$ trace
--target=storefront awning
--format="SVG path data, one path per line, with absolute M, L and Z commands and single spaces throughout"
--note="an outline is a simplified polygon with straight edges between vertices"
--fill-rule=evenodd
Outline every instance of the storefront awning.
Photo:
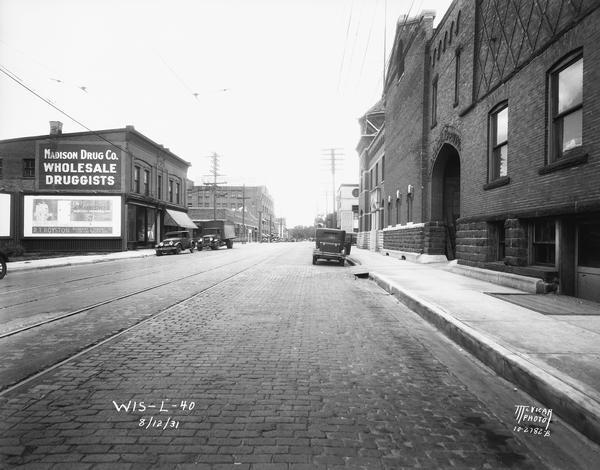
M 179 211 L 172 210 L 166 209 L 164 225 L 169 226 L 176 226 L 178 227 L 195 229 L 199 227 L 188 217 L 187 213 Z

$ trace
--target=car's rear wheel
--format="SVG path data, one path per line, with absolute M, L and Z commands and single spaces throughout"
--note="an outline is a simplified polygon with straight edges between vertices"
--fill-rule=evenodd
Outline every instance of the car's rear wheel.
M 194 245 L 193 243 L 191 244 L 189 249 L 190 253 L 193 253 L 194 251 Z
M 0 259 L 0 279 L 4 278 L 7 272 L 7 267 L 6 263 L 4 259 Z
M 176 247 L 176 254 L 180 254 L 182 250 L 182 246 L 179 244 L 177 244 Z

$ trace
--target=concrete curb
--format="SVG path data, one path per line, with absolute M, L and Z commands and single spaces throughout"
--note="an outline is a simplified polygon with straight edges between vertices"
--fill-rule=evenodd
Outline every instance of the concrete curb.
M 110 255 L 103 255 L 89 256 L 86 260 L 85 256 L 80 259 L 75 259 L 67 257 L 63 258 L 48 258 L 44 260 L 33 260 L 30 262 L 17 261 L 7 263 L 8 273 L 12 272 L 34 270 L 39 270 L 80 265 L 106 262 L 127 259 L 149 257 L 154 255 L 154 252 L 150 253 L 142 253 L 144 252 L 130 256 L 111 257 Z
M 403 290 L 384 276 L 370 273 L 369 277 L 380 286 L 441 331 L 446 335 L 504 378 L 517 385 L 542 403 L 551 408 L 564 420 L 592 441 L 600 444 L 600 402 L 592 397 L 598 394 L 593 391 L 585 392 L 586 386 L 582 384 L 581 389 L 575 388 L 562 380 L 558 371 L 554 376 L 529 361 L 523 356 L 504 347 L 465 324 L 440 308 Z

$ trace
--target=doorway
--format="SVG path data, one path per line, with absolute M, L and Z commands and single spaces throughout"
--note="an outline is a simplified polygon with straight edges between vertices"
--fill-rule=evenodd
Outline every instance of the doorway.
M 458 152 L 455 147 L 449 144 L 444 144 L 440 150 L 435 161 L 432 173 L 431 209 L 431 219 L 434 221 L 442 221 L 446 227 L 445 246 L 445 254 L 448 260 L 452 260 L 456 258 L 456 243 L 457 221 L 460 216 L 460 160 Z

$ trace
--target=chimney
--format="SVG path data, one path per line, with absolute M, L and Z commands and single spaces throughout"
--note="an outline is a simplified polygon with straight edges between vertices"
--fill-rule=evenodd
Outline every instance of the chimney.
M 62 127 L 63 123 L 59 121 L 50 121 L 50 135 L 58 135 L 62 134 Z

